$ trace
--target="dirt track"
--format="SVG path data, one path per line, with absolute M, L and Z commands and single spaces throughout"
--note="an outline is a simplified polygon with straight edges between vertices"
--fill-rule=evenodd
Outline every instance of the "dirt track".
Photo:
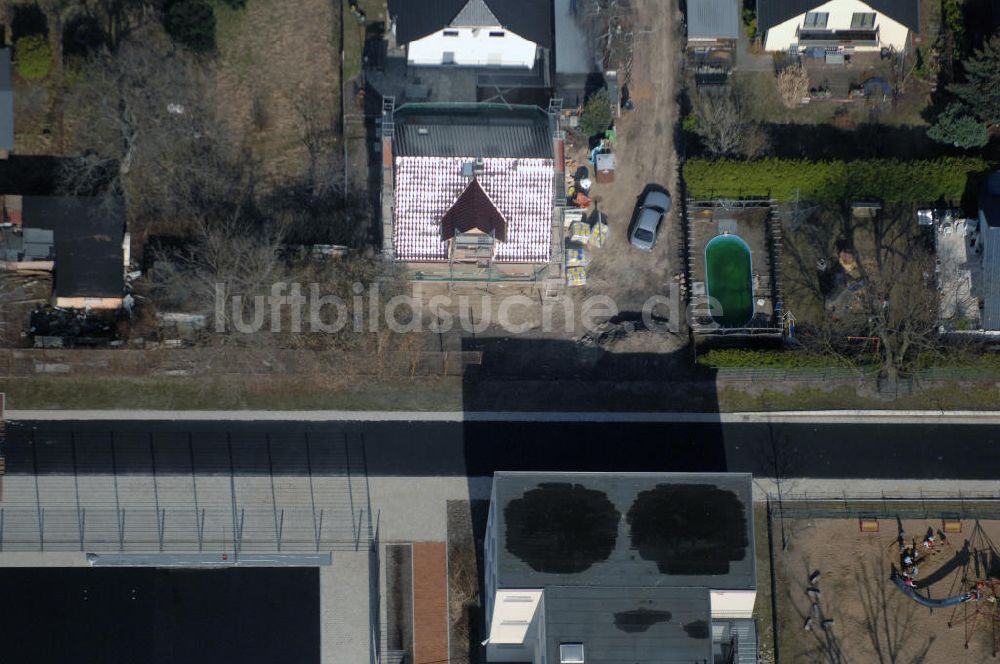
M 638 196 L 648 184 L 657 184 L 667 187 L 676 201 L 678 189 L 677 157 L 674 144 L 674 132 L 678 119 L 678 99 L 682 48 L 681 17 L 676 1 L 666 3 L 661 0 L 639 0 L 635 3 L 637 32 L 645 33 L 636 37 L 634 62 L 629 87 L 637 112 L 623 114 L 617 122 L 616 171 L 614 184 L 597 186 L 593 192 L 598 199 L 598 208 L 608 214 L 610 227 L 609 239 L 604 247 L 593 252 L 593 261 L 588 272 L 588 284 L 580 295 L 606 294 L 614 299 L 621 311 L 639 311 L 648 296 L 668 293 L 673 273 L 682 266 L 679 256 L 681 231 L 676 212 L 670 214 L 661 229 L 657 245 L 650 255 L 628 246 L 627 227 L 632 216 Z

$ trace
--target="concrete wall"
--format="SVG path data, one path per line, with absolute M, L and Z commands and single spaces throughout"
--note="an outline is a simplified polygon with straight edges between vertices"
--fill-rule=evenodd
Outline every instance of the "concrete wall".
M 534 65 L 537 49 L 535 44 L 499 26 L 476 28 L 448 28 L 409 43 L 407 48 L 409 64 L 435 66 L 450 64 L 461 66 L 492 66 L 530 69 Z M 453 54 L 450 61 L 445 61 L 445 53 Z
M 860 0 L 832 0 L 817 5 L 812 11 L 829 13 L 826 30 L 850 30 L 854 12 L 876 13 L 875 27 L 878 32 L 880 43 L 873 47 L 855 47 L 856 51 L 876 51 L 883 47 L 891 46 L 898 50 L 903 50 L 907 43 L 908 29 L 885 14 L 878 12 Z M 803 25 L 805 14 L 801 14 L 767 30 L 765 41 L 765 51 L 786 51 L 791 44 L 798 42 L 797 32 Z

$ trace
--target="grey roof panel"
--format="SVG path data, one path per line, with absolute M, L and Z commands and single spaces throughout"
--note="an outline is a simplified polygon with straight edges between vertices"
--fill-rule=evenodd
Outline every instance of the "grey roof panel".
M 466 10 L 469 0 L 388 0 L 388 9 L 395 22 L 397 40 L 401 43 L 408 43 L 433 33 L 450 25 Z M 551 48 L 553 44 L 553 13 L 552 0 L 481 0 L 491 14 L 496 18 L 499 25 L 545 48 Z M 477 14 L 481 16 L 482 12 L 477 8 L 471 8 L 468 15 Z
M 0 150 L 12 151 L 14 147 L 13 96 L 11 77 L 11 60 L 10 49 L 0 49 Z
M 982 298 L 983 310 L 982 323 L 985 330 L 1000 330 L 1000 193 L 991 192 L 991 185 L 1000 185 L 1000 173 L 993 173 L 990 177 L 980 197 L 979 205 L 983 223 L 980 228 L 983 245 L 982 266 Z
M 394 143 L 396 156 L 553 158 L 548 116 L 536 107 L 510 107 L 480 104 L 408 104 L 400 107 L 394 114 Z
M 498 588 L 533 588 L 553 586 L 650 586 L 705 587 L 719 590 L 756 588 L 753 536 L 751 478 L 749 474 L 646 473 L 500 473 L 495 474 Z
M 584 661 L 611 664 L 655 663 L 660 664 L 688 664 L 712 661 L 709 591 L 703 588 L 606 588 L 553 586 L 545 589 L 545 609 L 546 661 L 559 662 L 559 643 L 583 643 Z
M 758 29 L 763 32 L 798 15 L 808 12 L 825 3 L 825 0 L 757 0 Z M 876 12 L 884 14 L 913 31 L 919 31 L 919 0 L 864 0 L 867 5 Z
M 483 0 L 468 0 L 468 2 L 451 22 L 450 26 L 459 27 L 495 26 L 500 24 L 499 20 L 488 7 Z
M 737 39 L 740 25 L 740 7 L 737 0 L 688 0 L 687 7 L 687 31 L 689 39 L 704 38 L 720 38 Z

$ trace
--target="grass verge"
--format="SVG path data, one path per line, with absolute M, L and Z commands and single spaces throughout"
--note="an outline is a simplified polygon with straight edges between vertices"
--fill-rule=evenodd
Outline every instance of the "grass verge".
M 462 409 L 462 393 L 460 379 L 437 378 L 408 381 L 325 382 L 305 380 L 299 377 L 269 377 L 226 376 L 217 378 L 197 379 L 188 377 L 112 378 L 41 377 L 0 379 L 0 392 L 6 392 L 7 407 L 13 409 L 143 409 L 166 410 L 410 410 L 449 411 Z

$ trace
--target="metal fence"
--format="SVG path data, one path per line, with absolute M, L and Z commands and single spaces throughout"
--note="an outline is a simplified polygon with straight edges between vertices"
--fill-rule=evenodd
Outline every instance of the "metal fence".
M 368 547 L 373 539 L 363 436 L 359 433 L 325 436 L 267 434 L 255 436 L 203 435 L 199 439 L 188 434 L 156 436 L 151 434 L 51 432 L 37 438 L 6 441 L 7 474 L 0 479 L 0 551 L 71 551 L 117 553 L 201 553 L 206 552 L 303 553 Z
M 715 375 L 718 380 L 733 382 L 776 382 L 789 381 L 814 382 L 836 380 L 874 380 L 878 374 L 878 370 L 857 370 L 849 368 L 831 367 L 829 368 L 721 368 L 715 369 Z
M 769 508 L 776 518 L 796 519 L 833 518 L 878 518 L 929 519 L 953 518 L 963 520 L 988 519 L 1000 519 L 1000 493 L 961 493 L 928 492 L 904 497 L 877 495 L 783 494 L 780 499 L 775 495 L 769 496 Z

